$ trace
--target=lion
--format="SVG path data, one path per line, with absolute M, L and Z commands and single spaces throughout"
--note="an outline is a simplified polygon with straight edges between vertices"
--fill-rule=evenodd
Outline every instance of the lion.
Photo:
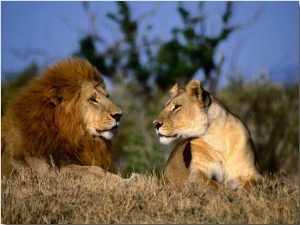
M 234 190 L 242 189 L 249 190 L 262 179 L 258 164 L 257 156 L 255 152 L 254 145 L 247 127 L 243 124 L 239 118 L 232 113 L 218 100 L 202 88 L 200 81 L 196 80 L 191 80 L 184 90 L 176 83 L 171 90 L 172 98 L 166 102 L 164 108 L 153 122 L 155 128 L 158 136 L 161 143 L 168 144 L 180 138 L 184 139 L 175 148 L 171 154 L 165 166 L 163 174 L 166 181 L 168 182 L 172 181 L 177 184 L 192 183 L 199 185 L 208 184 L 208 186 L 218 189 L 222 183 L 223 184 Z
M 105 84 L 100 72 L 87 61 L 76 57 L 71 57 L 62 60 L 51 66 L 45 68 L 41 76 L 36 77 L 30 84 L 21 91 L 8 107 L 3 118 L 2 124 L 1 175 L 8 175 L 14 170 L 30 168 L 42 174 L 75 173 L 85 177 L 121 179 L 116 173 L 116 168 L 113 160 L 111 140 L 116 136 L 122 112 L 120 108 L 110 101 Z

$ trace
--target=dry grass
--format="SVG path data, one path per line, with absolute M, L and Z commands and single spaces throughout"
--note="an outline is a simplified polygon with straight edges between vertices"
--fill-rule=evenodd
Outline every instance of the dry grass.
M 164 185 L 162 181 L 152 174 L 144 175 L 141 179 L 126 186 L 120 186 L 115 183 L 92 181 L 84 181 L 77 176 L 42 177 L 29 171 L 22 171 L 9 178 L 2 178 L 1 187 L 1 223 L 33 223 L 37 224 L 46 223 L 132 223 L 140 224 L 145 223 L 223 223 L 260 223 L 269 223 L 284 224 L 291 223 L 298 224 L 299 194 L 298 182 L 286 177 L 281 174 L 266 179 L 262 185 L 249 193 L 241 192 L 234 192 L 224 188 L 217 192 L 195 187 L 186 187 L 176 188 L 171 185 Z

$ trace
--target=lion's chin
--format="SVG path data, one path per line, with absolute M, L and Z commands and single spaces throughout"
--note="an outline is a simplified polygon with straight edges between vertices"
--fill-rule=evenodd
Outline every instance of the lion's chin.
M 104 132 L 103 132 L 99 135 L 102 137 L 107 140 L 111 140 L 115 138 L 116 137 L 116 133 L 115 135 L 112 131 L 106 131 Z
M 107 140 L 111 140 L 115 138 L 117 135 L 118 130 L 118 126 L 116 126 L 111 129 L 107 130 L 100 130 L 96 129 L 94 133 L 93 131 L 92 137 L 94 138 L 101 137 Z

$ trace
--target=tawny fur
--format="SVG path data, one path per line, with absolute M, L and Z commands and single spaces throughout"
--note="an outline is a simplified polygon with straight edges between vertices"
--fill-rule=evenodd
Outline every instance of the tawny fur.
M 179 138 L 185 139 L 176 146 L 166 164 L 164 171 L 165 180 L 171 180 L 177 184 L 190 183 L 202 184 L 207 183 L 213 187 L 218 188 L 219 184 L 224 184 L 235 190 L 240 188 L 249 189 L 258 182 L 262 178 L 258 169 L 258 165 L 254 147 L 250 134 L 245 125 L 220 102 L 209 93 L 205 91 L 198 80 L 191 80 L 185 89 L 180 88 L 177 84 L 171 89 L 172 97 L 165 105 L 166 106 L 153 122 L 161 142 L 167 144 Z M 190 155 L 189 160 L 186 155 Z
M 13 169 L 21 169 L 29 167 L 42 173 L 49 174 L 56 171 L 65 172 L 75 172 L 83 175 L 102 178 L 106 174 L 117 177 L 111 149 L 111 142 L 105 136 L 114 136 L 116 131 L 103 131 L 111 128 L 117 123 L 112 115 L 117 114 L 122 115 L 121 110 L 108 99 L 104 82 L 99 72 L 88 61 L 77 58 L 69 58 L 45 69 L 42 75 L 36 78 L 25 88 L 21 91 L 13 102 L 8 106 L 2 121 L 2 134 L 1 163 L 2 175 L 11 173 Z

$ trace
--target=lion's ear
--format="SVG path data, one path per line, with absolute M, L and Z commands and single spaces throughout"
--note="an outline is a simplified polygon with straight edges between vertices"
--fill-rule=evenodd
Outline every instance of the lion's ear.
M 171 88 L 170 92 L 172 96 L 173 97 L 177 95 L 179 93 L 180 89 L 180 85 L 177 84 L 177 83 Z
M 188 95 L 198 97 L 196 98 L 200 98 L 201 94 L 202 94 L 202 90 L 203 90 L 201 85 L 200 82 L 201 81 L 196 80 L 192 80 L 187 84 L 186 88 Z
M 187 93 L 188 95 L 197 97 L 201 102 L 204 107 L 210 103 L 209 93 L 204 90 L 201 85 L 200 81 L 196 80 L 191 80 L 186 87 Z
M 51 102 L 56 106 L 61 103 L 63 99 L 62 97 L 58 95 L 58 88 L 56 87 L 54 87 L 50 89 L 49 92 L 49 97 Z
M 184 91 L 179 84 L 176 83 L 171 89 L 170 92 L 172 96 L 173 97 Z

